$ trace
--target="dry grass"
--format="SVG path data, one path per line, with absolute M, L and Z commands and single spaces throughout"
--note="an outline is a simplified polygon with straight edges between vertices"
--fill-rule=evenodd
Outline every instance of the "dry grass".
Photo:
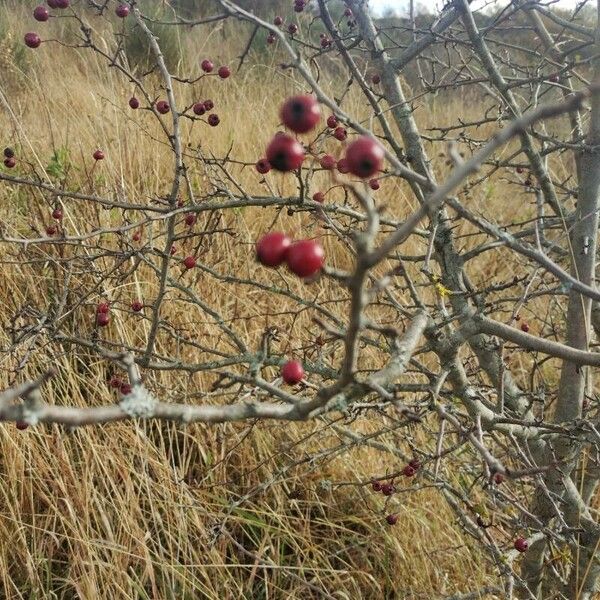
M 455 591 L 475 589 L 491 581 L 478 556 L 465 546 L 463 536 L 440 496 L 429 490 L 399 496 L 385 507 L 383 497 L 355 484 L 402 466 L 393 454 L 352 444 L 321 422 L 293 425 L 273 423 L 223 425 L 120 424 L 67 432 L 57 427 L 41 427 L 18 433 L 12 425 L 0 426 L 0 582 L 2 598 L 150 598 L 154 599 L 229 598 L 321 598 L 325 592 L 339 599 L 436 598 Z M 92 52 L 45 46 L 28 57 L 21 84 L 2 88 L 2 143 L 13 144 L 40 175 L 55 150 L 67 147 L 73 164 L 68 184 L 103 194 L 148 200 L 168 192 L 171 159 L 150 114 L 129 111 L 126 104 L 132 90 L 114 70 L 107 70 Z M 260 156 L 269 131 L 275 131 L 279 99 L 297 86 L 289 73 L 279 72 L 275 56 L 269 64 L 252 65 L 226 82 L 213 81 L 194 90 L 197 98 L 213 98 L 222 123 L 217 129 L 184 123 L 186 141 L 207 155 L 223 156 L 233 142 L 236 156 L 252 162 Z M 233 287 L 201 273 L 191 284 L 207 302 L 216 303 L 254 345 L 266 325 L 277 325 L 286 333 L 277 349 L 282 353 L 301 353 L 317 333 L 310 311 L 279 315 L 293 304 L 244 286 Z M 34 376 L 53 363 L 60 374 L 49 387 L 47 401 L 85 406 L 115 401 L 106 385 L 107 364 L 93 353 L 79 357 L 65 344 L 61 349 L 41 338 L 21 371 L 11 372 L 24 357 L 22 350 L 3 354 L 2 386 Z M 237 236 L 219 235 L 203 252 L 204 263 L 267 283 L 271 275 L 255 265 L 247 246 L 276 219 L 298 235 L 324 234 L 319 223 L 306 213 L 279 216 L 271 210 L 249 209 L 226 217 Z M 140 268 L 126 285 L 115 288 L 110 279 L 89 290 L 94 275 L 76 272 L 73 284 L 83 301 L 70 317 L 72 330 L 89 334 L 93 304 L 106 294 L 117 310 L 108 337 L 117 343 L 141 343 L 149 327 L 120 309 L 135 296 L 151 298 L 157 286 L 154 272 Z M 63 273 L 8 253 L 3 245 L 3 277 L 0 289 L 0 318 L 5 325 L 19 309 L 48 307 Z M 37 192 L 4 186 L 0 190 L 0 216 L 9 234 L 46 221 L 52 205 Z M 164 373 L 153 378 L 154 388 L 166 399 L 197 402 L 213 381 L 209 375 L 186 376 Z M 195 307 L 176 294 L 166 308 L 166 316 L 182 330 L 216 344 L 218 329 Z M 120 215 L 65 201 L 66 222 L 73 232 L 118 222 Z M 398 218 L 414 208 L 414 201 L 397 182 L 386 182 L 377 198 Z M 440 101 L 418 114 L 422 122 L 452 122 L 462 109 L 461 98 L 454 104 Z M 475 283 L 511 273 L 515 264 L 492 261 L 469 268 Z M 333 239 L 327 242 L 329 261 L 333 266 L 349 266 L 349 254 Z M 253 168 L 232 171 L 248 191 L 261 191 Z M 186 54 L 196 56 L 210 55 L 220 33 L 215 31 Z M 269 181 L 276 193 L 293 193 L 290 180 L 270 174 Z M 211 189 L 200 167 L 193 175 L 199 195 Z M 91 152 L 100 146 L 108 158 L 92 172 Z M 494 197 L 516 193 L 505 181 L 494 181 Z M 20 40 L 23 12 L 6 13 Z M 314 284 L 308 295 L 332 296 L 326 281 Z M 391 433 L 377 440 L 391 450 L 404 441 Z M 396 511 L 400 518 L 397 527 L 386 526 L 383 516 Z M 359 98 L 350 96 L 345 108 L 360 114 Z M 363 418 L 352 426 L 370 432 L 375 426 Z M 158 352 L 173 352 L 167 339 L 159 338 Z M 223 521 L 232 538 L 213 535 Z M 0 336 L 2 347 L 11 344 L 7 328 Z M 533 215 L 531 203 L 523 203 L 523 218 Z M 53 248 L 41 249 L 39 257 L 56 256 Z M 194 99 L 190 90 L 181 92 L 182 103 Z M 190 361 L 204 359 L 200 351 L 184 357 Z M 343 305 L 331 304 L 332 312 L 343 315 Z

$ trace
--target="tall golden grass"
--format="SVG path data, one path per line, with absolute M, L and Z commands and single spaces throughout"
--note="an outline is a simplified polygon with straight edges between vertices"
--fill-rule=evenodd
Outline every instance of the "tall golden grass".
M 378 448 L 356 443 L 328 424 L 339 416 L 301 424 L 259 423 L 210 426 L 145 423 L 127 423 L 68 431 L 54 425 L 19 431 L 11 424 L 0 425 L 0 598 L 161 599 L 286 598 L 434 598 L 487 585 L 497 574 L 484 567 L 476 549 L 471 548 L 441 496 L 433 489 L 397 495 L 390 501 L 370 491 L 369 477 L 397 470 L 402 464 L 393 452 L 404 441 L 393 432 L 394 419 L 378 416 L 375 426 L 368 411 L 351 425 L 355 431 L 370 432 L 388 425 L 390 432 L 377 437 Z M 173 160 L 150 113 L 127 109 L 132 87 L 91 50 L 64 48 L 53 42 L 27 54 L 0 90 L 2 143 L 16 146 L 20 154 L 42 178 L 54 151 L 67 147 L 71 164 L 68 185 L 109 196 L 147 201 L 168 191 Z M 207 156 L 224 156 L 233 143 L 236 157 L 252 163 L 261 156 L 268 136 L 278 127 L 277 107 L 288 92 L 303 88 L 290 71 L 279 70 L 284 55 L 275 49 L 251 56 L 243 70 L 224 82 L 211 80 L 192 90 L 181 86 L 175 91 L 182 104 L 211 97 L 222 122 L 218 129 L 184 122 L 184 140 Z M 24 358 L 24 349 L 2 353 L 1 385 L 7 386 L 55 366 L 59 374 L 45 390 L 47 402 L 86 406 L 113 402 L 105 361 L 92 352 L 81 355 L 66 345 L 58 350 L 42 335 L 22 369 L 14 371 Z M 284 332 L 278 350 L 290 354 L 312 343 L 317 330 L 308 311 L 285 315 L 294 305 L 284 298 L 258 292 L 247 286 L 232 286 L 203 274 L 187 282 L 239 326 L 249 344 L 257 344 L 266 325 L 276 325 Z M 11 346 L 9 321 L 20 310 L 18 325 L 31 322 L 36 312 L 50 306 L 63 272 L 41 263 L 56 256 L 54 248 L 42 248 L 25 260 L 6 244 L 0 245 L 3 266 L 0 292 L 1 347 Z M 275 221 L 296 233 L 324 235 L 321 224 L 306 212 L 289 216 L 264 209 L 249 209 L 224 217 L 236 236 L 220 235 L 206 249 L 203 262 L 266 283 L 272 275 L 254 264 L 250 248 L 255 237 Z M 109 280 L 90 290 L 91 274 L 75 271 L 72 285 L 84 302 L 70 317 L 72 331 L 89 331 L 94 302 L 107 295 L 118 309 L 135 297 L 151 298 L 156 288 L 156 275 L 142 268 L 125 284 L 115 289 Z M 26 233 L 47 221 L 51 205 L 37 190 L 1 185 L 0 216 L 7 234 Z M 221 27 L 178 33 L 183 67 L 208 55 L 233 63 L 241 42 Z M 208 395 L 211 376 L 163 373 L 152 377 L 153 386 L 163 398 L 188 402 L 228 400 Z M 164 306 L 170 322 L 204 341 L 215 341 L 218 330 L 202 313 L 176 296 Z M 121 215 L 65 199 L 65 221 L 72 232 L 118 222 Z M 423 126 L 453 122 L 464 112 L 464 98 L 445 100 L 422 106 L 416 115 Z M 121 343 L 142 344 L 149 324 L 117 311 L 109 336 Z M 398 181 L 386 181 L 376 197 L 397 218 L 415 208 L 414 201 Z M 17 42 L 31 26 L 29 7 L 9 3 L 0 7 L 1 18 Z M 519 266 L 498 257 L 469 271 L 476 281 L 505 276 Z M 352 258 L 336 241 L 326 241 L 330 265 L 347 268 Z M 263 191 L 253 167 L 231 170 L 248 191 Z M 329 299 L 335 294 L 324 280 L 308 291 L 290 280 L 287 284 L 300 293 Z M 287 194 L 295 191 L 290 178 L 267 176 L 275 193 Z M 500 177 L 489 183 L 494 198 L 516 194 Z M 107 49 L 114 41 L 110 23 L 93 22 Z M 365 112 L 359 95 L 349 94 L 343 107 L 354 114 Z M 200 165 L 193 175 L 199 195 L 211 190 Z M 14 48 L 5 42 L 1 62 L 15 66 Z M 101 147 L 107 158 L 92 171 L 91 153 Z M 69 22 L 37 26 L 50 28 L 68 37 Z M 397 526 L 387 526 L 384 516 L 392 511 L 400 516 Z M 530 202 L 522 200 L 522 218 L 534 213 Z M 159 338 L 158 351 L 172 352 L 169 342 Z M 331 310 L 342 317 L 345 304 L 332 304 Z M 342 89 L 343 82 L 325 82 L 330 90 Z M 436 157 L 436 168 L 441 176 L 447 167 Z M 201 351 L 185 359 L 202 360 Z M 479 195 L 473 205 L 486 203 Z

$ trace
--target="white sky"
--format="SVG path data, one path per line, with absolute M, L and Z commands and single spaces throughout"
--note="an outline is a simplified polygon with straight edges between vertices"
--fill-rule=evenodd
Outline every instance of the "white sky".
M 401 13 L 406 10 L 409 4 L 409 0 L 370 0 L 371 5 L 375 11 L 380 12 L 387 8 L 391 7 L 396 9 L 396 11 Z M 416 0 L 416 5 L 428 6 L 432 4 L 436 5 L 440 9 L 446 2 L 442 0 Z M 563 8 L 574 7 L 579 0 L 559 0 L 555 5 Z M 490 0 L 480 0 L 474 3 L 475 7 L 491 3 Z

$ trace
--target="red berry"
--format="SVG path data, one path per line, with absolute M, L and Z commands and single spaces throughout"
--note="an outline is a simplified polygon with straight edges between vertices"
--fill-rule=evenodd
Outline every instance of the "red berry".
M 321 39 L 320 44 L 323 49 L 330 47 L 332 45 L 332 41 L 325 37 Z
M 514 548 L 519 552 L 524 553 L 528 548 L 528 543 L 526 539 L 522 537 L 518 537 L 514 542 Z
M 193 104 L 193 110 L 194 114 L 199 115 L 199 116 L 205 114 L 206 110 L 204 103 L 200 102 Z
M 324 202 L 325 196 L 323 192 L 319 191 L 320 192 L 316 192 L 313 196 L 313 200 L 320 203 Z
M 347 130 L 343 127 L 339 126 L 335 128 L 334 134 L 333 134 L 336 139 L 340 141 L 343 141 L 347 139 Z
M 139 242 L 141 239 L 141 232 L 139 231 L 137 231 L 133 234 L 132 239 L 135 242 Z
M 105 157 L 105 156 L 102 150 L 96 150 L 93 154 L 93 156 L 94 160 L 99 161 L 104 159 Z
M 352 10 L 348 7 L 346 7 L 343 14 L 347 17 L 352 17 L 353 15 Z
M 313 129 L 320 119 L 320 108 L 316 98 L 310 95 L 300 95 L 289 98 L 283 105 L 280 111 L 280 116 L 285 126 L 297 133 L 305 133 Z
M 522 331 L 528 333 L 530 328 L 528 324 L 524 322 L 525 323 L 522 323 L 520 327 Z
M 282 17 L 280 16 L 276 16 L 273 21 L 276 26 L 280 26 L 282 25 L 284 21 Z
M 120 388 L 122 384 L 122 382 L 120 378 L 116 376 L 114 376 L 110 379 L 109 383 L 110 387 L 116 389 Z
M 304 370 L 302 365 L 299 361 L 295 360 L 290 360 L 283 365 L 281 370 L 281 374 L 283 379 L 285 383 L 292 385 L 299 383 L 303 379 L 304 375 Z
M 109 312 L 110 308 L 109 304 L 106 302 L 102 302 L 97 305 L 96 309 L 96 313 L 99 314 L 106 314 Z
M 143 308 L 144 306 L 142 302 L 138 300 L 136 300 L 131 303 L 131 309 L 135 312 L 140 312 Z
M 45 228 L 45 231 L 48 236 L 52 236 L 56 234 L 57 232 L 57 227 L 54 225 L 50 225 Z
M 271 267 L 277 267 L 286 259 L 286 255 L 291 245 L 291 241 L 284 233 L 278 232 L 271 232 L 262 237 L 256 244 L 256 250 L 257 260 L 263 265 Z
M 338 171 L 342 174 L 350 173 L 348 172 L 350 171 L 347 159 L 343 158 L 339 160 L 338 159 L 337 165 Z
M 63 9 L 68 8 L 70 3 L 70 0 L 55 0 L 56 8 Z
M 196 264 L 196 260 L 195 257 L 191 256 L 187 256 L 183 261 L 185 268 L 189 270 L 190 269 L 194 268 Z
M 327 126 L 332 129 L 336 128 L 338 124 L 338 120 L 336 116 L 334 115 L 330 115 L 327 119 Z
M 41 44 L 41 39 L 38 34 L 33 32 L 25 33 L 24 40 L 26 45 L 30 48 L 38 48 Z
M 16 165 L 16 159 L 13 157 L 9 157 L 11 158 L 5 158 L 4 160 L 4 164 L 7 168 L 11 169 L 15 167 Z
M 204 72 L 208 73 L 212 72 L 214 68 L 214 64 L 208 59 L 204 59 L 201 63 L 201 67 Z
M 115 12 L 116 15 L 121 18 L 126 18 L 129 14 L 130 10 L 129 6 L 128 6 L 124 4 L 121 4 L 116 7 Z
M 559 82 L 559 74 L 557 73 L 553 73 L 548 78 L 550 82 L 557 83 Z
M 376 74 L 372 76 L 371 80 L 373 84 L 378 85 L 381 81 L 379 74 Z
M 320 166 L 324 169 L 329 170 L 334 169 L 336 165 L 336 161 L 334 157 L 332 155 L 326 154 L 320 158 Z
M 386 496 L 390 496 L 394 493 L 395 489 L 394 485 L 391 483 L 384 483 L 386 484 L 382 484 L 381 489 L 382 494 Z
M 502 473 L 498 472 L 494 474 L 494 483 L 499 484 L 503 483 L 505 479 L 504 475 Z
M 275 34 L 271 33 L 270 32 L 266 39 L 266 43 L 270 45 L 276 42 L 276 38 Z
M 47 3 L 49 7 L 54 9 L 58 8 L 58 0 L 47 0 Z
M 131 97 L 129 100 L 129 104 L 130 108 L 134 109 L 138 109 L 140 105 L 140 104 L 139 100 L 135 97 Z
M 45 6 L 41 5 L 35 8 L 33 12 L 34 19 L 40 22 L 43 22 L 48 21 L 49 17 L 49 12 L 48 10 Z
M 110 316 L 106 313 L 98 313 L 96 316 L 96 322 L 99 327 L 104 327 L 108 325 L 110 321 Z
M 516 169 L 516 171 L 518 174 L 522 174 L 524 171 L 523 167 L 518 166 Z
M 288 25 L 288 31 L 291 35 L 295 34 L 298 30 L 298 26 L 293 23 L 292 23 Z
M 156 103 L 156 107 L 157 111 L 161 114 L 166 114 L 170 111 L 170 107 L 169 103 L 165 100 L 161 100 Z
M 379 180 L 375 179 L 371 179 L 369 182 L 369 185 L 372 190 L 376 191 L 380 189 L 380 185 Z
M 206 111 L 211 111 L 214 107 L 214 103 L 212 100 L 208 99 L 203 102 L 204 107 Z
M 263 158 L 262 158 L 257 161 L 257 162 L 255 166 L 257 171 L 262 174 L 266 174 L 267 173 L 271 170 L 271 166 L 267 159 Z
M 414 467 L 409 464 L 404 467 L 402 472 L 404 476 L 409 477 L 415 476 L 416 470 Z
M 52 217 L 56 220 L 60 220 L 59 221 L 63 219 L 63 212 L 61 208 L 58 207 L 54 209 L 52 213 Z
M 304 159 L 305 155 L 302 145 L 294 138 L 286 134 L 279 134 L 274 137 L 269 144 L 266 151 L 266 157 L 273 168 L 279 171 L 286 172 L 294 170 L 300 167 Z
M 17 429 L 20 430 L 24 430 L 28 428 L 29 424 L 26 422 L 22 420 L 17 420 L 15 424 Z
M 221 66 L 218 70 L 218 74 L 221 79 L 225 79 L 229 77 L 231 74 L 230 68 L 227 66 Z
M 348 167 L 351 173 L 361 178 L 368 178 L 378 172 L 382 168 L 384 156 L 384 148 L 374 138 L 367 136 L 362 136 L 351 143 L 346 150 L 346 158 L 348 162 Z
M 372 485 L 372 490 L 376 492 L 382 491 L 381 490 L 381 486 L 380 482 L 376 481 L 373 481 L 371 485 Z
M 315 274 L 323 267 L 324 261 L 324 251 L 321 245 L 317 242 L 313 240 L 301 240 L 291 245 L 287 253 L 286 260 L 289 270 L 300 277 L 309 277 Z
M 388 524 L 393 526 L 394 525 L 397 523 L 398 519 L 397 515 L 391 514 L 386 516 L 386 521 Z
M 3 151 L 4 156 L 7 158 L 13 158 L 15 155 L 15 153 L 13 149 L 9 147 L 6 147 Z
M 215 114 L 214 113 L 209 115 L 207 120 L 209 125 L 213 127 L 215 127 L 219 125 L 220 121 L 219 116 Z
M 177 249 L 176 245 L 173 244 L 170 249 L 170 255 L 174 255 L 177 251 Z
M 411 459 L 408 464 L 413 468 L 416 470 L 420 469 L 421 467 L 421 463 L 419 459 L 419 458 L 414 457 L 416 458 Z
M 185 217 L 185 224 L 191 227 L 192 226 L 196 223 L 197 217 L 195 213 L 188 213 Z
M 120 393 L 124 396 L 125 396 L 131 393 L 132 389 L 132 388 L 131 384 L 125 382 L 123 383 L 122 383 L 119 389 L 120 389 Z

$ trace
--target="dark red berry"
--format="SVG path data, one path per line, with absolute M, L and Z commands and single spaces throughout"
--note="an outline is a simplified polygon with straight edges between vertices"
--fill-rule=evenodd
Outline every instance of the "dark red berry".
M 404 467 L 402 472 L 404 476 L 409 477 L 415 476 L 416 470 L 414 467 L 409 464 Z
M 260 173 L 262 174 L 266 174 L 267 173 L 271 170 L 271 166 L 269 162 L 266 158 L 260 158 L 255 165 L 256 170 Z
M 379 180 L 375 179 L 371 179 L 369 182 L 369 185 L 372 190 L 376 191 L 380 189 L 380 185 Z
M 186 225 L 191 227 L 192 226 L 196 223 L 197 217 L 195 213 L 188 213 L 185 217 L 184 221 Z
M 193 105 L 193 113 L 200 116 L 206 113 L 206 109 L 203 102 L 198 102 Z
M 56 8 L 63 9 L 68 8 L 70 4 L 70 0 L 55 0 Z
M 41 5 L 35 8 L 33 12 L 34 19 L 40 22 L 43 22 L 48 21 L 49 17 L 49 12 L 48 10 L 45 6 Z
M 221 66 L 218 70 L 218 74 L 221 79 L 225 79 L 229 77 L 231 74 L 230 68 L 227 66 Z
M 378 85 L 381 81 L 379 74 L 374 74 L 371 79 L 372 83 L 376 85 Z
M 5 158 L 13 158 L 15 155 L 15 153 L 13 149 L 9 147 L 6 147 L 3 152 Z
M 381 486 L 380 482 L 376 481 L 373 481 L 371 485 L 373 491 L 377 492 L 381 491 Z
M 27 32 L 24 37 L 25 44 L 30 48 L 38 48 L 41 44 L 41 39 L 37 33 L 31 32 Z
M 514 542 L 514 547 L 518 552 L 525 553 L 528 548 L 528 543 L 526 539 L 522 537 L 518 537 Z
M 142 302 L 138 300 L 136 300 L 131 303 L 131 307 L 132 311 L 136 312 L 140 312 L 143 308 L 144 306 Z
M 503 474 L 499 472 L 498 472 L 496 473 L 495 473 L 493 478 L 495 484 L 500 484 L 504 482 L 505 478 Z
M 109 314 L 105 313 L 98 313 L 96 316 L 96 322 L 99 327 L 104 327 L 108 325 L 110 321 L 110 317 Z
M 516 168 L 516 172 L 519 174 L 522 174 L 524 171 L 523 167 L 519 166 Z
M 203 104 L 206 111 L 211 111 L 214 107 L 214 102 L 210 99 L 203 101 Z
M 94 160 L 99 161 L 104 159 L 105 157 L 103 151 L 98 149 L 93 154 L 93 156 Z
M 137 231 L 133 234 L 132 239 L 135 242 L 139 242 L 141 239 L 141 232 L 139 231 Z
M 282 17 L 280 16 L 276 16 L 273 21 L 276 26 L 280 26 L 282 25 L 284 21 Z
M 293 23 L 292 23 L 288 25 L 288 32 L 292 35 L 294 35 L 298 30 L 298 26 Z
M 132 388 L 131 384 L 125 382 L 123 383 L 122 383 L 119 389 L 120 389 L 120 393 L 124 396 L 125 396 L 131 393 L 132 389 Z
M 110 387 L 114 389 L 119 389 L 121 386 L 123 382 L 122 381 L 119 377 L 115 376 L 114 376 L 110 379 L 109 383 Z
M 130 9 L 126 4 L 121 4 L 116 7 L 115 12 L 116 15 L 121 18 L 125 18 L 129 15 Z
M 309 277 L 315 274 L 323 267 L 325 257 L 323 248 L 316 240 L 301 240 L 293 243 L 287 251 L 286 260 L 289 270 L 300 277 Z
M 187 256 L 183 261 L 184 267 L 189 270 L 190 269 L 194 268 L 196 264 L 196 260 L 195 257 L 191 256 Z
M 61 208 L 59 207 L 58 207 L 54 209 L 52 213 L 52 217 L 57 220 L 62 220 L 63 218 L 63 212 Z
M 271 232 L 262 237 L 256 244 L 256 250 L 257 260 L 263 265 L 271 267 L 277 267 L 286 259 L 286 255 L 291 245 L 291 240 L 284 233 L 278 232 Z
M 54 225 L 50 225 L 45 228 L 45 231 L 48 236 L 52 236 L 56 234 L 57 232 L 57 227 Z
M 302 365 L 299 361 L 295 360 L 290 360 L 283 365 L 281 369 L 281 375 L 285 383 L 292 385 L 299 383 L 303 379 L 304 375 L 304 370 Z
M 208 59 L 204 59 L 201 63 L 201 67 L 204 72 L 209 73 L 213 71 L 214 67 L 214 66 L 213 62 Z
M 334 169 L 336 165 L 336 161 L 334 157 L 332 155 L 326 154 L 320 158 L 320 166 L 324 169 L 329 170 Z
M 266 43 L 270 45 L 275 43 L 276 39 L 276 38 L 275 34 L 271 33 L 270 32 L 266 39 Z
M 319 191 L 313 195 L 313 200 L 316 202 L 323 203 L 325 198 L 325 196 L 323 192 Z
M 386 521 L 389 525 L 393 525 L 392 526 L 396 524 L 398 519 L 397 515 L 391 514 L 390 514 L 386 516 Z
M 129 100 L 129 104 L 130 108 L 134 109 L 138 109 L 140 105 L 140 104 L 139 100 L 135 97 L 131 97 Z
M 391 483 L 384 483 L 386 484 L 382 484 L 381 489 L 382 494 L 385 496 L 390 496 L 394 493 L 395 489 L 394 485 Z
M 369 136 L 361 136 L 350 144 L 346 151 L 346 158 L 348 162 L 348 167 L 351 173 L 360 178 L 369 178 L 381 170 L 385 154 L 382 146 L 373 138 Z
M 297 133 L 305 133 L 313 129 L 320 119 L 320 108 L 316 98 L 310 95 L 300 95 L 289 98 L 282 106 L 280 112 L 280 116 L 285 126 Z
M 337 165 L 338 171 L 342 174 L 346 174 L 350 172 L 348 163 L 347 159 L 343 158 L 339 160 L 338 159 Z
M 106 314 L 110 311 L 110 307 L 109 303 L 105 302 L 102 302 L 97 305 L 96 309 L 96 313 L 99 314 Z
M 301 144 L 294 138 L 286 134 L 275 135 L 266 149 L 266 157 L 273 168 L 279 171 L 286 172 L 297 169 L 301 166 L 305 156 L 304 150 Z
M 522 323 L 520 327 L 522 331 L 528 333 L 530 328 L 528 324 L 524 322 L 525 323 Z
M 5 158 L 4 161 L 3 160 L 5 166 L 10 169 L 14 168 L 16 165 L 16 159 L 13 157 L 9 157 L 11 158 Z
M 334 115 L 330 115 L 327 119 L 327 126 L 332 129 L 335 129 L 338 125 L 338 120 L 336 116 Z
M 347 130 L 343 127 L 339 126 L 337 127 L 336 127 L 333 134 L 336 139 L 340 141 L 343 141 L 347 139 Z
M 156 108 L 159 113 L 162 114 L 166 114 L 170 111 L 170 107 L 169 103 L 165 100 L 159 100 L 156 104 Z
M 19 430 L 24 430 L 28 428 L 29 426 L 30 425 L 26 422 L 22 420 L 17 420 L 15 424 L 16 428 Z
M 218 115 L 213 113 L 209 115 L 207 120 L 209 125 L 212 127 L 215 127 L 219 125 L 220 121 Z

